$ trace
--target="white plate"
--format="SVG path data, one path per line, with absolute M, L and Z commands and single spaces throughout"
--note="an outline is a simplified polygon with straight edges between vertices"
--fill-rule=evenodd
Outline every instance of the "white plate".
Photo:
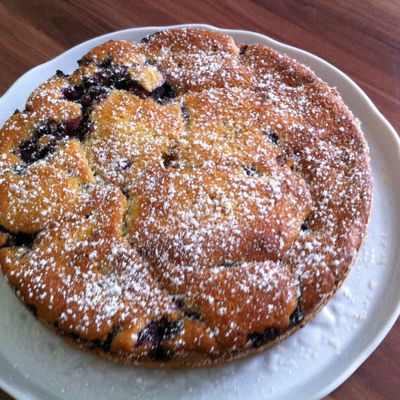
M 155 371 L 116 365 L 85 353 L 69 345 L 35 320 L 33 316 L 23 307 L 0 277 L 0 386 L 18 399 L 130 399 L 240 399 L 244 398 L 261 399 L 316 399 L 325 396 L 348 378 L 379 344 L 392 326 L 400 312 L 400 269 L 399 260 L 400 238 L 400 182 L 398 178 L 400 167 L 400 143 L 395 131 L 358 86 L 344 74 L 331 65 L 315 56 L 298 49 L 285 45 L 262 35 L 245 31 L 222 30 L 206 25 L 192 25 L 221 31 L 232 35 L 238 43 L 263 43 L 279 51 L 284 52 L 311 67 L 317 75 L 339 90 L 345 102 L 360 120 L 371 150 L 374 185 L 372 214 L 367 237 L 356 262 L 343 286 L 328 305 L 310 324 L 280 345 L 261 355 L 223 366 L 197 370 L 175 371 Z M 57 68 L 69 73 L 76 69 L 76 61 L 94 46 L 110 39 L 127 39 L 137 41 L 150 33 L 169 27 L 149 27 L 130 29 L 108 34 L 83 43 L 52 60 L 29 71 L 18 80 L 0 100 L 0 125 L 17 108 L 23 108 L 28 95 L 39 84 L 54 74 Z

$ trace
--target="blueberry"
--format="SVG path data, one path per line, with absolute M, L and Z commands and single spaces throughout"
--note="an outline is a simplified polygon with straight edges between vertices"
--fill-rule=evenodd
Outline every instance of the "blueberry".
M 172 321 L 166 318 L 162 318 L 159 320 L 153 321 L 148 324 L 140 333 L 137 342 L 136 346 L 140 347 L 141 346 L 147 343 L 151 344 L 153 350 L 157 350 L 161 343 L 165 339 L 169 339 L 176 335 L 180 332 L 183 327 L 183 324 L 181 320 Z
M 114 58 L 110 55 L 109 55 L 104 59 L 103 60 L 100 65 L 101 68 L 106 68 L 110 67 L 113 59 Z
M 180 297 L 177 297 L 173 299 L 178 309 L 183 313 L 186 318 L 196 320 L 201 320 L 201 314 L 195 311 L 191 310 L 185 308 L 184 299 Z
M 153 33 L 148 35 L 145 37 L 141 39 L 140 43 L 147 43 L 153 38 L 158 35 L 162 33 L 162 31 L 157 31 Z
M 160 103 L 166 103 L 170 101 L 175 98 L 177 94 L 174 88 L 167 82 L 166 81 L 163 85 L 153 90 L 150 95 L 156 101 Z
M 267 138 L 271 143 L 275 145 L 279 145 L 279 135 L 275 132 L 264 131 L 264 133 Z
M 244 55 L 246 52 L 248 48 L 248 45 L 241 45 L 239 51 L 239 55 Z
M 56 70 L 56 75 L 57 77 L 61 77 L 63 78 L 69 76 L 67 75 L 62 71 L 60 70 Z
M 182 106 L 181 109 L 181 114 L 183 119 L 186 124 L 189 124 L 190 118 L 190 113 L 189 109 L 185 106 Z
M 114 327 L 113 327 L 107 337 L 103 340 L 94 340 L 90 341 L 90 346 L 98 348 L 105 352 L 109 352 L 110 351 L 113 339 L 124 329 L 120 326 L 118 325 Z
M 252 344 L 254 348 L 258 348 L 271 341 L 278 337 L 280 332 L 279 329 L 273 328 L 267 328 L 264 332 L 260 333 L 254 332 L 248 335 L 248 339 Z
M 184 313 L 185 317 L 189 319 L 196 320 L 201 320 L 201 314 L 195 311 L 191 310 L 185 310 Z
M 291 315 L 289 321 L 289 327 L 292 327 L 297 325 L 303 320 L 305 316 L 303 311 L 301 308 L 300 304 L 298 304 L 298 305 L 294 311 Z
M 4 228 L 5 227 L 0 226 L 0 233 L 6 234 L 7 236 L 7 240 L 5 244 L 5 247 L 9 247 L 16 246 L 21 247 L 32 248 L 34 242 L 36 238 L 36 234 L 29 234 L 20 232 L 18 233 L 13 233 Z
M 176 166 L 178 159 L 178 153 L 176 148 L 171 148 L 166 152 L 162 153 L 162 156 L 164 168 L 175 167 L 177 167 Z
M 36 161 L 44 158 L 50 153 L 54 150 L 54 140 L 51 140 L 45 147 L 39 148 L 38 145 L 38 139 L 42 136 L 34 135 L 30 140 L 23 142 L 20 146 L 16 151 L 16 153 L 25 163 L 30 164 Z
M 26 305 L 28 309 L 32 314 L 36 319 L 37 317 L 37 307 L 35 305 L 31 304 L 28 304 Z
M 306 219 L 306 221 L 305 219 L 301 225 L 301 231 L 306 231 L 310 229 L 309 224 L 309 219 Z
M 10 246 L 16 246 L 20 247 L 21 246 L 29 248 L 32 248 L 34 242 L 36 238 L 36 234 L 29 234 L 20 232 L 18 233 L 10 233 L 9 247 Z
M 250 166 L 244 165 L 243 168 L 248 176 L 259 176 L 261 175 L 260 171 L 258 171 L 256 167 L 252 166 Z
M 183 327 L 183 323 L 182 320 L 178 319 L 179 320 L 171 321 L 167 321 L 167 319 L 164 323 L 163 329 L 164 329 L 163 335 L 163 339 L 169 339 L 177 335 L 181 331 Z
M 63 91 L 63 95 L 66 100 L 75 102 L 79 100 L 81 98 L 83 90 L 83 88 L 84 87 L 75 85 L 64 89 Z
M 53 152 L 56 146 L 58 141 L 66 137 L 73 137 L 78 135 L 78 129 L 81 123 L 81 118 L 71 120 L 64 123 L 58 123 L 52 122 L 39 126 L 29 140 L 23 142 L 15 152 L 27 165 L 44 158 L 49 154 Z M 45 146 L 40 146 L 39 141 L 43 136 L 47 136 L 47 142 Z

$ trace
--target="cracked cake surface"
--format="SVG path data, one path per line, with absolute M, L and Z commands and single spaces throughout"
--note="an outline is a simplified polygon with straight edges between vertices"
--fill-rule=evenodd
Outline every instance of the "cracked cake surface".
M 358 123 L 337 93 L 302 64 L 261 44 L 236 44 L 229 35 L 201 29 L 174 29 L 155 33 L 136 43 L 129 41 L 108 41 L 88 52 L 70 76 L 59 71 L 30 95 L 23 111 L 16 110 L 0 130 L 0 266 L 13 291 L 39 320 L 76 344 L 111 359 L 153 367 L 201 366 L 228 361 L 267 349 L 305 324 L 333 295 L 349 271 L 365 233 L 370 210 L 372 182 L 367 145 Z

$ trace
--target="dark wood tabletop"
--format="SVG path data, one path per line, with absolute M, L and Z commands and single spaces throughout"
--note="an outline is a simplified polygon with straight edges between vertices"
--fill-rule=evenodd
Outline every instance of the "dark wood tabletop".
M 152 1 L 96 0 L 0 0 L 0 96 L 22 74 L 31 68 L 50 59 L 71 47 L 93 37 L 120 29 L 153 25 L 168 25 L 182 23 L 207 23 L 226 28 L 244 29 L 259 32 L 286 43 L 309 51 L 325 59 L 345 72 L 359 84 L 399 133 L 400 126 L 400 0 L 305 0 L 301 1 L 225 0 L 190 0 L 180 1 L 158 0 Z M 400 322 L 398 321 L 378 348 L 346 382 L 326 398 L 360 400 L 400 399 Z M 8 395 L 0 391 L 0 400 L 11 399 Z

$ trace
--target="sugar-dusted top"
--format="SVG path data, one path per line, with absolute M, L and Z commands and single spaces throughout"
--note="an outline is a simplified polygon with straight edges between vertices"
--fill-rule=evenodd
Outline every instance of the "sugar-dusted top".
M 175 29 L 152 34 L 141 42 L 111 41 L 94 48 L 79 61 L 79 67 L 72 75 L 58 74 L 38 87 L 28 99 L 24 112 L 17 111 L 0 130 L 0 265 L 11 286 L 40 319 L 81 344 L 123 360 L 198 365 L 239 356 L 280 339 L 310 318 L 343 281 L 360 245 L 368 219 L 371 195 L 371 178 L 367 145 L 357 122 L 338 94 L 301 64 L 262 45 L 237 45 L 231 37 L 217 32 L 193 29 Z

